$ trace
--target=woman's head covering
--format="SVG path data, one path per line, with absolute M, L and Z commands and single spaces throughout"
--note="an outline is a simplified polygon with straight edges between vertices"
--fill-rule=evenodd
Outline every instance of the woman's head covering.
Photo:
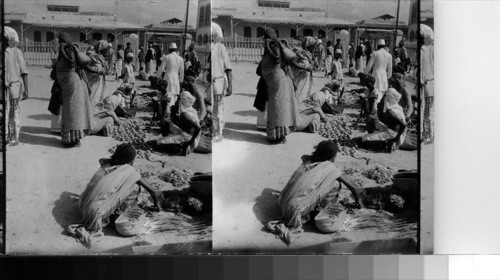
M 125 95 L 130 95 L 134 87 L 132 84 L 128 83 L 122 83 L 118 88 L 117 90 L 122 92 Z
M 423 38 L 426 45 L 429 45 L 433 43 L 434 37 L 434 33 L 432 29 L 428 26 L 423 24 L 420 24 L 420 34 Z
M 340 49 L 336 49 L 335 52 L 335 54 L 342 54 L 342 50 Z
M 420 34 L 426 39 L 434 39 L 434 34 L 432 29 L 428 26 L 424 24 L 420 24 Z
M 125 56 L 128 58 L 134 58 L 134 54 L 133 53 L 129 53 Z
M 393 88 L 388 88 L 385 94 L 384 105 L 383 113 L 390 109 L 397 109 L 401 108 L 402 111 L 401 105 L 400 107 L 399 102 L 401 98 L 401 94 L 400 94 Z
M 131 163 L 135 159 L 136 155 L 136 151 L 135 149 L 131 144 L 127 143 L 122 143 L 124 144 L 121 144 L 116 148 L 115 153 L 111 156 L 110 160 L 110 164 L 113 165 L 121 165 Z
M 192 107 L 196 100 L 197 99 L 193 96 L 187 91 L 182 91 L 179 98 L 180 98 L 179 109 L 179 113 L 181 113 Z
M 324 140 L 317 145 L 315 150 L 312 154 L 311 158 L 313 162 L 319 162 L 328 161 L 334 159 L 337 153 L 338 149 L 337 143 L 331 140 Z
M 264 38 L 268 38 L 273 40 L 277 40 L 278 39 L 276 31 L 272 28 L 267 28 L 265 31 Z
M 220 42 L 223 38 L 223 32 L 221 27 L 216 23 L 212 22 L 211 25 L 211 33 L 212 41 L 215 42 Z
M 18 43 L 19 45 L 19 38 L 17 33 L 13 28 L 6 26 L 4 26 L 4 36 L 9 42 L 9 46 L 11 47 L 15 47 Z
M 109 46 L 111 45 L 105 40 L 99 40 L 96 47 L 96 51 L 101 51 L 105 49 Z
M 58 36 L 59 42 L 60 43 L 62 43 L 71 44 L 71 37 L 68 32 L 63 32 Z
M 335 79 L 330 82 L 326 84 L 325 83 L 325 87 L 331 90 L 332 91 L 337 91 L 340 87 L 340 82 L 337 80 Z
M 316 44 L 317 40 L 314 38 L 310 36 L 306 36 L 303 40 L 302 43 L 302 47 L 305 48 L 303 49 L 308 48 Z

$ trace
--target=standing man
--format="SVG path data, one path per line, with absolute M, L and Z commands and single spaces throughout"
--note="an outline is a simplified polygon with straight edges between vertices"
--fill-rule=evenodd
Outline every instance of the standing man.
M 368 75 L 373 71 L 372 75 L 375 79 L 375 89 L 382 93 L 377 98 L 376 104 L 378 103 L 382 97 L 382 96 L 388 88 L 388 80 L 392 75 L 392 57 L 386 49 L 385 47 L 386 45 L 384 39 L 379 39 L 377 43 L 377 51 L 373 52 L 370 61 L 369 61 L 364 73 Z
M 211 85 L 213 97 L 213 142 L 221 142 L 223 138 L 224 120 L 224 97 L 232 95 L 232 72 L 229 57 L 226 48 L 221 42 L 223 38 L 223 33 L 221 27 L 212 21 L 211 32 L 212 41 L 211 46 Z
M 138 58 L 139 68 L 139 72 L 143 71 L 145 66 L 145 55 L 144 48 L 142 45 L 139 47 Z
M 334 47 L 334 54 L 336 50 L 339 49 L 342 51 L 341 39 L 336 39 L 336 43 Z
M 434 133 L 434 89 L 434 47 L 433 42 L 434 38 L 433 31 L 429 26 L 420 23 L 420 35 L 419 39 L 421 43 L 420 58 L 421 75 L 420 79 L 421 87 L 421 98 L 423 98 L 420 103 L 421 105 L 421 125 L 422 136 L 421 138 L 424 144 L 429 144 L 433 143 Z
M 126 47 L 124 51 L 124 57 L 127 57 L 128 53 L 133 53 L 133 51 L 130 45 L 132 44 L 129 42 L 127 42 L 126 45 Z
M 120 74 L 121 76 L 123 63 L 124 57 L 123 45 L 119 44 L 117 47 L 116 55 L 115 68 L 115 80 L 118 81 Z
M 318 43 L 317 41 L 318 47 L 318 58 L 317 56 L 318 62 L 318 69 L 319 71 L 323 71 L 324 69 L 324 63 L 326 55 L 325 48 L 323 44 L 321 39 L 318 39 Z
M 146 72 L 148 76 L 150 76 L 155 72 L 156 68 L 154 63 L 155 59 L 155 51 L 152 44 L 149 44 L 149 47 L 145 56 L 145 60 L 146 68 L 145 72 Z
M 399 43 L 399 47 L 398 52 L 400 60 L 401 64 L 402 62 L 402 67 L 404 68 L 405 72 L 408 71 L 407 58 L 408 57 L 407 50 L 405 47 L 405 41 L 403 38 Z
M 115 57 L 115 51 L 111 43 L 109 43 L 109 47 L 108 56 L 106 57 L 107 65 L 107 74 L 110 75 L 114 75 L 115 65 L 114 61 Z
M 354 44 L 352 43 L 350 43 L 348 49 L 348 68 L 354 67 L 354 63 L 355 51 Z
M 10 143 L 10 146 L 14 146 L 18 145 L 21 125 L 21 107 L 20 101 L 28 99 L 28 75 L 25 61 L 21 50 L 16 47 L 19 42 L 19 38 L 17 32 L 13 29 L 9 27 L 4 27 L 4 35 L 2 39 L 2 46 L 5 51 L 5 83 L 6 89 L 4 101 L 5 101 L 5 113 L 9 115 L 4 117 L 6 121 L 5 130 L 7 134 L 7 143 Z
M 197 76 L 199 73 L 200 64 L 198 58 L 196 50 L 195 52 L 194 44 L 192 44 L 189 46 L 188 53 L 188 61 L 192 63 L 191 64 Z
M 166 121 L 170 121 L 170 107 L 175 104 L 180 93 L 180 84 L 184 79 L 184 62 L 183 58 L 179 55 L 177 51 L 177 47 L 176 43 L 171 43 L 169 47 L 169 54 L 165 56 L 161 59 L 162 63 L 158 70 L 157 76 L 160 80 L 164 71 L 165 73 L 163 79 L 168 82 L 167 89 L 167 96 L 171 99 L 167 106 L 167 111 L 165 116 L 167 116 Z

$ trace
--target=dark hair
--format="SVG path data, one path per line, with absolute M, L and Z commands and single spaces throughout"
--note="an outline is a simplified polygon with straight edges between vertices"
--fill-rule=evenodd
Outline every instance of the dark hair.
M 121 143 L 116 149 L 114 153 L 111 157 L 110 160 L 110 164 L 113 165 L 119 165 L 128 164 L 133 162 L 136 156 L 136 151 L 134 147 L 131 144 L 127 143 Z
M 367 76 L 365 79 L 365 84 L 367 84 L 371 82 L 371 83 L 375 84 L 376 81 L 374 77 L 372 76 Z
M 332 44 L 333 43 L 329 40 L 328 42 L 327 40 L 327 47 L 331 46 Z
M 322 162 L 331 160 L 335 158 L 338 150 L 338 146 L 336 141 L 331 140 L 325 140 L 321 142 L 315 147 L 315 151 L 312 153 L 311 160 L 313 162 Z

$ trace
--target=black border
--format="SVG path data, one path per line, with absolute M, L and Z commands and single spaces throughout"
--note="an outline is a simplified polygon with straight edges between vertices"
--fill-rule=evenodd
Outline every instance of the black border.
M 416 87 L 417 93 L 418 107 L 417 114 L 419 122 L 417 126 L 417 137 L 418 141 L 417 146 L 417 166 L 419 173 L 420 177 L 418 183 L 420 196 L 418 200 L 418 209 L 420 209 L 420 217 L 418 221 L 417 242 L 418 254 L 422 254 L 423 250 L 423 242 L 421 241 L 422 221 L 421 201 L 422 199 L 422 176 L 421 159 L 422 161 L 421 152 L 422 145 L 421 132 L 421 126 L 420 128 L 422 114 L 421 109 L 421 102 L 423 102 L 421 97 L 420 72 L 421 67 L 420 54 L 420 34 L 421 12 L 421 0 L 417 0 L 417 28 L 416 32 L 417 42 L 416 56 L 417 74 L 417 80 Z M 432 213 L 432 219 L 434 219 L 434 213 Z
M 6 184 L 6 136 L 5 132 L 7 128 L 5 126 L 6 121 L 5 102 L 6 102 L 5 95 L 4 80 L 5 82 L 5 72 L 2 68 L 1 75 L 1 83 L 2 81 L 1 89 L 2 87 L 1 93 L 3 96 L 3 101 L 1 105 L 3 113 L 1 118 L 2 124 L 3 129 L 0 130 L 2 142 L 1 150 L 2 156 L 2 168 L 0 188 L 0 222 L 3 227 L 1 239 L 2 239 L 2 245 L 0 249 L 0 253 L 5 255 L 6 249 Z M 1 27 L 2 33 L 4 32 L 5 20 L 4 5 L 5 5 L 3 0 L 1 0 L 0 13 Z M 2 46 L 1 48 L 1 64 L 3 68 L 5 64 L 5 53 Z

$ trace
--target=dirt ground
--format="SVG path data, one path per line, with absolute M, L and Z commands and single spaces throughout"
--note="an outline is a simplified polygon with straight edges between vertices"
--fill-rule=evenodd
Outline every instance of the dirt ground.
M 105 236 L 94 242 L 89 250 L 72 237 L 64 235 L 64 229 L 68 224 L 76 222 L 81 218 L 76 200 L 99 167 L 98 159 L 111 156 L 109 150 L 121 142 L 110 137 L 90 136 L 83 138 L 81 148 L 64 149 L 60 142 L 60 136 L 51 133 L 50 128 L 51 113 L 47 110 L 52 82 L 49 77 L 50 69 L 41 67 L 29 67 L 29 77 L 30 99 L 22 102 L 22 126 L 19 146 L 7 148 L 7 190 L 6 253 L 11 254 L 78 254 L 101 253 L 132 253 L 131 247 L 136 239 L 120 237 L 113 229 L 105 229 Z M 156 177 L 173 165 L 181 170 L 186 169 L 201 172 L 211 172 L 211 154 L 200 154 L 192 153 L 186 157 L 153 153 L 148 160 L 144 158 L 136 159 L 134 167 L 142 173 L 148 171 L 146 176 L 158 187 L 169 189 L 167 184 Z M 106 94 L 110 94 L 120 85 L 109 75 L 106 82 Z M 138 117 L 146 121 L 150 114 L 138 114 Z M 146 82 L 137 81 L 137 86 L 146 84 Z
M 287 137 L 287 143 L 280 145 L 269 145 L 266 141 L 265 132 L 256 129 L 257 110 L 253 106 L 258 78 L 255 72 L 257 63 L 235 62 L 232 65 L 234 79 L 233 86 L 233 95 L 225 99 L 225 117 L 226 123 L 223 142 L 214 144 L 213 155 L 214 185 L 214 220 L 213 247 L 216 251 L 231 252 L 274 252 L 278 251 L 289 252 L 303 248 L 310 248 L 316 245 L 335 241 L 333 235 L 320 233 L 312 226 L 307 226 L 303 234 L 292 240 L 292 245 L 288 247 L 265 229 L 265 223 L 281 216 L 276 194 L 283 188 L 293 172 L 301 163 L 300 156 L 313 152 L 313 147 L 325 138 L 317 134 L 299 132 L 293 133 Z M 417 151 L 405 151 L 400 150 L 390 153 L 358 152 L 358 159 L 338 154 L 336 163 L 341 169 L 352 168 L 363 170 L 379 165 L 409 170 L 418 168 Z M 326 82 L 323 73 L 315 72 L 313 92 L 319 90 Z M 359 80 L 345 76 L 345 83 L 348 88 L 360 87 L 350 83 Z M 432 215 L 424 219 L 430 236 L 432 231 Z M 421 195 L 428 201 L 432 201 L 432 189 Z M 346 114 L 354 114 L 355 110 L 346 110 Z M 431 203 L 425 206 L 430 210 Z M 351 98 L 348 93 L 345 98 Z M 422 216 L 427 214 L 425 209 Z M 414 87 L 407 87 L 410 91 Z

